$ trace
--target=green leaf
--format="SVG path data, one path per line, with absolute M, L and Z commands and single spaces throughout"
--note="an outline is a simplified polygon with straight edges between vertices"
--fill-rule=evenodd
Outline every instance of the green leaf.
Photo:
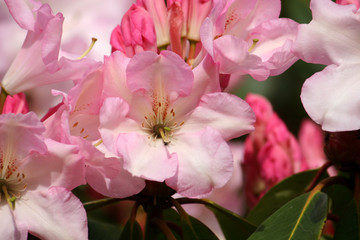
M 315 192 L 311 194 L 304 194 L 290 201 L 273 214 L 260 225 L 254 234 L 252 234 L 249 240 L 263 240 L 273 239 L 280 240 L 301 239 L 312 240 L 319 239 L 327 216 L 328 208 L 328 196 L 322 192 Z
M 181 218 L 178 212 L 171 208 L 164 211 L 164 220 L 173 224 L 180 226 L 183 232 L 183 239 L 188 239 L 211 240 L 215 240 L 219 239 L 217 237 L 207 226 L 197 219 L 189 215 L 190 225 L 185 221 L 181 219 Z
M 136 220 L 133 220 L 129 219 L 126 224 L 121 235 L 120 240 L 142 240 L 143 238 L 142 230 L 139 224 Z
M 112 224 L 96 221 L 97 220 L 88 219 L 88 228 L 89 234 L 88 238 L 91 240 L 118 240 L 121 234 L 122 230 L 118 227 Z
M 251 223 L 247 220 L 236 214 L 230 211 L 211 201 L 207 200 L 206 207 L 210 209 L 215 215 L 219 223 L 224 235 L 227 240 L 239 240 L 246 239 L 256 230 L 256 226 Z
M 290 177 L 285 179 L 268 191 L 247 217 L 249 221 L 257 225 L 261 223 L 287 202 L 304 193 L 305 190 L 312 181 L 316 174 L 319 169 L 314 169 L 316 170 L 305 171 L 294 175 Z M 320 179 L 320 180 L 326 177 L 328 174 L 324 174 Z
M 163 211 L 163 219 L 170 229 L 176 239 L 181 240 L 186 239 L 213 240 L 218 240 L 217 236 L 205 225 L 197 219 L 191 216 L 189 218 L 191 226 L 190 226 L 184 221 L 182 221 L 180 216 L 178 212 L 171 208 L 170 208 Z M 154 222 L 150 219 L 147 224 L 146 229 L 145 240 L 167 240 L 164 234 Z
M 342 239 L 351 240 L 359 240 L 360 238 L 360 229 L 359 224 L 360 226 L 359 220 L 360 216 L 359 215 L 359 208 L 358 210 L 356 204 L 355 200 L 353 200 L 348 204 L 347 204 L 346 208 L 343 213 L 343 214 L 340 215 L 340 219 L 337 224 L 336 229 L 333 240 L 344 240 Z

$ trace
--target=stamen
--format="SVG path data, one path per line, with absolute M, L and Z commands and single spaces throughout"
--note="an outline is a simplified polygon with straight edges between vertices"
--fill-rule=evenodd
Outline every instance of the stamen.
M 259 39 L 253 39 L 253 44 L 252 45 L 248 50 L 248 52 L 250 52 L 254 49 L 256 45 L 259 41 Z
M 97 40 L 96 38 L 92 38 L 92 41 L 88 49 L 79 57 L 77 58 L 80 59 L 81 59 L 85 57 L 92 49 L 94 45 Z
M 95 142 L 94 147 L 96 147 L 103 143 L 103 140 L 102 139 L 100 140 L 96 143 Z

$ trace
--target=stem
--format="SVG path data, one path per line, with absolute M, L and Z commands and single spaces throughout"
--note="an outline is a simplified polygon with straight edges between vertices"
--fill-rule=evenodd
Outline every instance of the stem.
M 113 198 L 106 198 L 98 200 L 90 201 L 82 204 L 87 212 L 98 209 L 99 208 L 107 206 L 121 201 L 128 200 L 136 200 L 132 197 L 128 197 L 126 198 L 121 199 Z
M 217 210 L 224 213 L 232 215 L 237 218 L 239 218 L 243 221 L 250 225 L 255 226 L 253 227 L 257 228 L 257 226 L 250 222 L 246 219 L 235 213 L 234 213 L 210 200 L 206 199 L 200 199 L 182 198 L 178 198 L 180 199 L 176 199 L 178 203 L 183 204 L 202 204 L 206 206 L 208 206 Z
M 176 238 L 173 234 L 171 230 L 167 224 L 166 223 L 166 222 L 161 219 L 157 218 L 153 218 L 155 219 L 152 219 L 152 222 L 159 227 L 161 231 L 165 234 L 166 238 L 166 239 L 171 240 L 176 240 Z
M 307 192 L 308 192 L 312 190 L 316 185 L 320 178 L 327 169 L 331 166 L 332 166 L 332 163 L 328 161 L 325 163 L 324 163 L 318 171 L 308 188 L 304 191 Z
M 170 201 L 177 210 L 178 211 L 180 216 L 190 225 L 190 221 L 189 216 L 186 212 L 181 206 L 178 201 L 172 198 L 171 197 Z
M 312 189 L 310 195 L 311 195 L 317 192 L 318 191 L 322 191 L 325 187 L 336 184 L 342 184 L 347 186 L 350 187 L 350 184 L 347 178 L 339 176 L 335 176 L 333 177 L 329 177 L 323 180 Z

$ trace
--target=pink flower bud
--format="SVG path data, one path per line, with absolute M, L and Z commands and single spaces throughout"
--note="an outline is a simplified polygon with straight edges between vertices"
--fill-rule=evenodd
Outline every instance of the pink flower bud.
M 148 50 L 156 52 L 156 37 L 154 25 L 153 21 L 149 13 L 143 8 L 137 5 L 133 4 L 129 10 L 124 15 L 120 26 L 116 27 L 113 32 L 111 38 L 111 44 L 113 49 L 123 51 L 127 56 L 131 57 L 137 53 Z
M 245 152 L 244 161 L 242 165 L 244 172 L 244 183 L 247 201 L 250 208 L 254 207 L 260 199 L 270 188 L 283 179 L 293 174 L 302 170 L 307 169 L 307 165 L 302 159 L 302 154 L 298 143 L 293 135 L 289 131 L 286 126 L 273 110 L 270 103 L 262 96 L 251 94 L 247 96 L 246 100 L 255 112 L 256 116 L 255 131 L 248 136 L 245 142 Z
M 24 114 L 29 112 L 28 105 L 26 101 L 25 95 L 23 93 L 19 93 L 12 96 L 7 96 L 3 107 L 2 114 L 14 113 L 16 114 L 20 113 Z

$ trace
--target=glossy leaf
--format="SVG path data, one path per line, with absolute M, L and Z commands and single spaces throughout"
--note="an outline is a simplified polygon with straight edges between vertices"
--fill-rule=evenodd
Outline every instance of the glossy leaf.
M 282 181 L 268 191 L 247 217 L 249 221 L 257 225 L 261 223 L 282 206 L 289 201 L 300 195 L 304 193 L 305 190 L 312 181 L 316 174 L 319 169 L 314 169 L 316 170 L 305 171 L 294 175 Z M 326 177 L 328 174 L 324 174 L 320 179 L 320 180 Z
M 120 240 L 142 240 L 143 238 L 142 230 L 139 224 L 136 220 L 134 221 L 130 220 L 128 220 L 125 226 L 121 235 Z
M 279 240 L 302 239 L 319 239 L 327 216 L 328 208 L 328 196 L 322 192 L 316 192 L 311 194 L 304 194 L 290 201 L 273 214 L 260 225 L 254 234 L 252 234 L 249 240 L 263 240 L 274 239 Z
M 230 211 L 211 201 L 207 200 L 206 206 L 214 213 L 227 240 L 239 240 L 246 239 L 256 230 L 256 226 L 240 216 Z

